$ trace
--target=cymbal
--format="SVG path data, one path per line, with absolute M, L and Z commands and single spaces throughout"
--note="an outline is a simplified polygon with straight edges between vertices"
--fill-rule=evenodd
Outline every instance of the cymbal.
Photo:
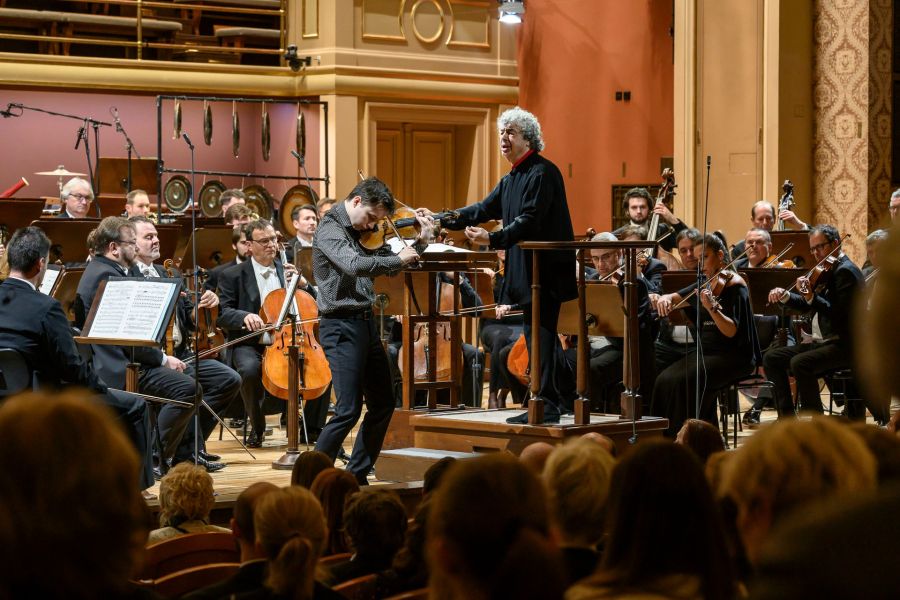
M 74 177 L 79 176 L 86 176 L 86 173 L 71 172 L 65 169 L 63 165 L 59 165 L 56 169 L 52 171 L 37 172 L 33 173 L 37 175 L 56 176 L 60 177 L 65 176 L 70 176 Z

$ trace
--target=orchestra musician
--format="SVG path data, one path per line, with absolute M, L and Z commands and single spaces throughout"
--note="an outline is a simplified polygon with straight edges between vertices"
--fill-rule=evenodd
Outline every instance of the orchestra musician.
M 249 257 L 240 264 L 226 268 L 218 275 L 218 287 L 220 299 L 220 311 L 217 323 L 225 332 L 226 340 L 232 340 L 250 332 L 262 330 L 267 325 L 258 313 L 269 292 L 285 287 L 285 276 L 298 276 L 293 264 L 284 264 L 276 257 L 278 245 L 275 230 L 268 221 L 260 219 L 241 226 L 243 234 L 249 242 Z M 241 395 L 251 427 L 246 443 L 249 448 L 261 448 L 265 435 L 265 418 L 263 409 L 264 391 L 261 374 L 262 360 L 265 348 L 259 335 L 239 343 L 231 347 L 231 362 L 242 378 Z M 328 404 L 313 398 L 304 403 L 304 418 L 308 426 L 307 433 L 314 433 L 324 419 Z M 316 292 L 302 276 L 297 287 L 315 297 Z
M 225 224 L 235 227 L 242 225 L 256 219 L 257 218 L 250 207 L 243 203 L 239 202 L 232 202 L 228 209 L 225 211 L 224 218 Z
M 525 252 L 517 244 L 522 241 L 573 241 L 574 235 L 567 203 L 563 178 L 558 168 L 539 153 L 545 147 L 537 117 L 518 107 L 506 111 L 498 118 L 501 153 L 513 167 L 483 201 L 458 210 L 458 218 L 441 221 L 447 229 L 465 229 L 466 236 L 473 243 L 495 249 L 506 249 L 506 268 L 501 296 L 503 304 L 497 307 L 496 316 L 501 319 L 508 311 L 520 308 L 524 311 L 524 331 L 529 348 L 532 331 L 532 262 L 536 253 L 540 271 L 540 371 L 539 396 L 545 401 L 544 422 L 557 423 L 564 406 L 563 398 L 556 384 L 556 366 L 562 352 L 557 335 L 557 326 L 561 304 L 578 296 L 575 275 L 575 254 L 570 251 Z M 477 225 L 492 220 L 502 220 L 503 228 L 490 233 Z M 512 423 L 527 424 L 527 412 L 507 420 Z
M 881 228 L 870 233 L 866 238 L 867 260 L 867 264 L 862 269 L 862 273 L 868 283 L 874 284 L 877 276 L 877 272 L 880 268 L 883 256 L 880 256 L 884 243 L 888 238 L 888 231 Z M 876 276 L 870 278 L 874 272 Z
M 790 308 L 814 315 L 813 322 L 814 337 L 812 341 L 770 350 L 764 357 L 766 375 L 775 385 L 776 402 L 780 419 L 794 415 L 794 404 L 790 393 L 789 374 L 795 377 L 799 409 L 806 412 L 822 413 L 824 409 L 820 396 L 818 378 L 830 372 L 851 367 L 853 333 L 851 327 L 852 305 L 863 284 L 863 277 L 859 268 L 838 247 L 842 240 L 837 229 L 830 225 L 816 225 L 809 232 L 810 251 L 818 263 L 831 254 L 837 260 L 828 273 L 824 286 L 812 285 L 808 276 L 798 278 L 795 292 L 787 292 L 778 286 L 769 292 L 769 303 L 781 303 Z M 865 416 L 854 411 L 856 403 L 850 403 L 847 408 L 851 417 Z M 815 332 L 821 330 L 821 339 Z
M 220 204 L 222 211 L 223 219 L 225 216 L 230 206 L 236 203 L 242 204 L 246 204 L 247 200 L 246 194 L 240 189 L 232 188 L 234 189 L 228 189 L 222 192 L 220 196 Z
M 235 265 L 240 264 L 246 260 L 251 248 L 251 243 L 247 238 L 243 225 L 234 225 L 232 232 L 232 246 L 235 252 L 235 257 L 230 261 L 223 263 L 206 271 L 208 276 L 204 286 L 208 290 L 216 291 L 218 288 L 218 281 L 219 277 L 224 270 Z M 249 211 L 244 205 L 233 205 L 232 208 L 241 207 Z
M 650 293 L 661 294 L 662 273 L 667 270 L 666 264 L 660 260 L 649 256 L 640 256 L 638 260 L 641 270 L 641 274 L 647 286 Z M 647 239 L 647 227 L 642 225 L 627 225 L 618 229 L 612 234 L 617 240 L 626 241 L 638 241 Z M 686 230 L 682 228 L 679 233 Z
M 774 265 L 776 257 L 772 252 L 772 241 L 769 231 L 759 228 L 751 228 L 746 234 L 741 246 L 740 252 L 746 251 L 745 257 L 736 260 L 734 267 L 736 269 L 776 267 L 785 268 L 794 268 L 793 262 L 789 260 L 781 261 Z
M 92 202 L 94 199 L 94 194 L 91 186 L 89 182 L 79 177 L 75 177 L 66 182 L 61 189 L 60 196 L 63 206 L 57 218 L 86 218 Z
M 241 382 L 240 376 L 231 368 L 214 359 L 201 359 L 194 365 L 188 365 L 185 371 L 189 376 L 196 367 L 203 399 L 216 414 L 224 412 L 240 392 Z M 158 234 L 154 223 L 144 216 L 136 216 L 129 219 L 136 231 L 137 253 L 129 274 L 134 277 L 156 278 L 169 276 L 164 267 L 154 264 L 160 257 Z M 191 342 L 196 326 L 193 314 L 193 303 L 182 284 L 176 310 L 173 332 L 175 357 L 186 362 L 192 354 Z M 215 472 L 225 467 L 225 463 L 217 462 L 220 457 L 206 452 L 205 443 L 217 423 L 214 415 L 203 407 L 199 407 L 199 432 L 197 464 L 201 465 L 209 472 Z M 192 420 L 174 457 L 175 463 L 187 460 L 193 462 L 194 434 L 194 424 Z M 201 295 L 198 305 L 200 309 L 218 307 L 219 299 L 214 292 L 206 290 Z
M 700 337 L 702 354 L 698 355 L 696 348 L 658 374 L 653 393 L 653 414 L 669 418 L 668 437 L 675 437 L 687 416 L 693 412 L 697 387 L 696 378 L 699 369 L 699 389 L 704 391 L 700 400 L 698 418 L 716 424 L 716 391 L 742 374 L 750 374 L 761 358 L 747 285 L 737 274 L 729 271 L 715 277 L 728 262 L 726 246 L 719 236 L 707 235 L 699 244 L 702 258 L 701 265 L 707 280 L 700 292 L 690 296 L 684 312 L 694 325 L 694 330 Z M 660 316 L 665 317 L 697 288 L 696 282 L 676 293 L 660 296 L 657 301 L 657 309 Z M 699 322 L 696 321 L 698 296 L 700 305 Z M 721 288 L 717 299 L 711 288 Z
M 293 254 L 298 248 L 307 247 L 312 247 L 314 235 L 319 222 L 319 218 L 317 208 L 310 204 L 296 206 L 292 211 L 291 215 L 292 223 L 296 230 L 296 237 L 289 242 Z
M 510 388 L 507 378 L 508 374 L 504 374 L 505 361 L 501 359 L 500 353 L 505 348 L 512 345 L 524 331 L 522 315 L 507 315 L 500 319 L 492 318 L 482 318 L 480 338 L 485 351 L 491 354 L 491 366 L 489 384 L 488 409 L 506 408 L 504 391 Z M 496 305 L 500 303 L 504 277 L 505 250 L 497 249 L 498 269 L 487 273 L 491 276 L 492 282 L 493 300 Z
M 753 229 L 757 229 L 770 232 L 775 228 L 776 221 L 775 216 L 776 214 L 774 206 L 768 201 L 764 200 L 760 200 L 751 207 L 751 221 L 753 225 Z M 794 212 L 790 210 L 783 210 L 778 215 L 781 221 L 786 224 L 800 230 L 807 230 L 809 226 L 797 218 Z M 735 244 L 732 250 L 732 255 L 737 256 L 744 252 L 746 239 Z
M 102 395 L 104 401 L 123 423 L 126 432 L 141 457 L 140 486 L 143 491 L 154 484 L 150 443 L 150 423 L 149 408 L 144 400 L 108 390 L 107 385 L 83 359 L 76 346 L 69 322 L 57 300 L 38 291 L 49 263 L 50 241 L 40 228 L 26 227 L 15 231 L 7 247 L 11 274 L 0 286 L 0 347 L 13 349 L 19 352 L 32 372 L 36 372 L 41 384 L 56 388 L 67 384 L 79 385 Z
M 357 184 L 345 200 L 336 204 L 323 218 L 316 233 L 313 249 L 313 268 L 318 287 L 317 303 L 320 314 L 319 337 L 330 367 L 336 403 L 334 414 L 318 437 L 315 448 L 335 460 L 347 435 L 359 420 L 364 401 L 367 412 L 357 436 L 347 468 L 362 486 L 367 484 L 367 475 L 377 459 L 393 413 L 394 401 L 388 359 L 378 333 L 373 306 L 375 300 L 373 276 L 396 273 L 406 266 L 419 260 L 419 254 L 433 238 L 434 220 L 423 210 L 417 210 L 417 237 L 413 246 L 405 246 L 396 256 L 386 247 L 374 253 L 364 250 L 359 242 L 362 233 L 369 230 L 394 212 L 395 200 L 389 188 L 377 178 L 371 177 Z
M 146 217 L 150 214 L 151 210 L 149 197 L 145 190 L 135 189 L 126 194 L 125 205 L 125 212 L 124 216 L 127 218 L 139 216 Z
M 649 227 L 652 214 L 658 214 L 663 222 L 659 223 L 655 239 L 660 240 L 659 247 L 667 251 L 672 251 L 675 246 L 675 236 L 687 226 L 679 219 L 661 202 L 657 204 L 647 189 L 642 187 L 636 187 L 627 191 L 623 203 L 623 207 L 629 219 L 629 225 Z M 670 230 L 672 234 L 662 239 Z M 623 237 L 618 237 L 624 241 Z
M 900 189 L 896 189 L 892 194 L 890 198 L 888 207 L 889 211 L 890 218 L 892 222 L 896 220 L 897 215 L 900 210 Z
M 684 357 L 693 347 L 694 340 L 692 330 L 685 324 L 673 324 L 669 318 L 661 318 L 659 322 L 659 331 L 655 343 L 655 362 L 656 372 L 659 373 L 676 361 Z M 683 270 L 696 272 L 699 262 L 698 252 L 702 245 L 702 235 L 700 231 L 694 228 L 688 228 L 679 232 L 676 236 L 676 245 Z M 655 304 L 659 294 L 650 292 L 651 303 Z
M 101 344 L 91 344 L 94 370 L 108 385 L 117 389 L 125 389 L 126 366 L 133 361 L 140 365 L 138 391 L 149 395 L 187 402 L 193 404 L 195 393 L 194 378 L 185 372 L 188 366 L 176 357 L 167 355 L 159 348 L 145 347 L 130 347 Z M 93 255 L 79 282 L 73 306 L 76 328 L 82 328 L 101 282 L 113 277 L 126 277 L 136 258 L 136 232 L 133 224 L 121 217 L 107 217 L 102 220 L 89 236 L 87 244 Z M 166 472 L 178 449 L 194 409 L 165 403 L 157 416 L 161 454 L 155 474 L 160 476 Z

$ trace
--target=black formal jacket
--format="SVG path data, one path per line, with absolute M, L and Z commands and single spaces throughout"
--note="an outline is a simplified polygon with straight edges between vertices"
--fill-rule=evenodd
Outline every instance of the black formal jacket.
M 654 258 L 650 258 L 642 270 L 642 274 L 647 286 L 649 293 L 654 293 L 661 294 L 662 274 L 667 268 L 664 262 Z
M 218 281 L 222 272 L 228 268 L 239 264 L 236 258 L 228 262 L 216 266 L 207 271 L 208 277 L 204 285 L 205 289 L 216 292 L 218 288 Z
M 223 329 L 227 339 L 233 339 L 249 333 L 243 329 L 245 316 L 250 313 L 258 314 L 261 306 L 261 300 L 252 262 L 249 258 L 242 263 L 223 270 L 219 277 L 218 285 L 220 301 L 217 325 Z M 285 286 L 284 270 L 280 260 L 276 259 L 274 264 L 280 283 Z M 260 335 L 244 341 L 237 345 L 259 345 Z M 316 293 L 312 286 L 301 289 L 316 298 Z
M 505 272 L 501 294 L 501 304 L 523 305 L 531 303 L 532 265 L 532 252 L 525 252 L 517 244 L 523 241 L 573 241 L 574 235 L 566 197 L 563 178 L 556 165 L 536 152 L 532 152 L 503 178 L 483 201 L 460 209 L 458 218 L 443 222 L 448 229 L 462 229 L 466 226 L 479 224 L 494 219 L 502 219 L 503 229 L 490 234 L 490 248 L 507 250 Z M 563 302 L 577 297 L 577 288 L 574 251 L 540 251 L 539 256 L 541 291 L 544 297 Z
M 819 317 L 819 326 L 825 339 L 834 339 L 842 346 L 849 348 L 852 341 L 852 331 L 851 327 L 853 304 L 857 296 L 864 288 L 864 279 L 860 270 L 846 255 L 842 255 L 829 273 L 824 287 L 815 293 L 811 305 L 799 294 L 792 292 L 786 305 L 800 311 L 816 313 Z
M 122 268 L 115 262 L 103 256 L 95 256 L 87 265 L 78 286 L 74 306 L 76 328 L 82 328 L 100 283 L 112 277 L 127 276 Z M 109 386 L 119 389 L 124 389 L 126 367 L 132 355 L 132 347 L 91 344 L 94 370 Z M 163 352 L 159 348 L 143 347 L 134 347 L 133 355 L 136 362 L 144 368 L 161 367 L 163 360 Z
M 96 375 L 82 358 L 74 341 L 70 326 L 60 304 L 56 299 L 32 289 L 26 282 L 8 277 L 0 286 L 0 348 L 11 348 L 20 352 L 31 370 L 37 371 L 41 380 L 56 386 L 66 383 L 77 384 L 104 393 L 107 387 Z

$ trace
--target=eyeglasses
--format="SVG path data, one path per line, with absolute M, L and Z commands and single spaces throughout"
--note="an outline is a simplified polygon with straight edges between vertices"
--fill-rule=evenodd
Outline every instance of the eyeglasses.
M 256 243 L 262 246 L 273 244 L 277 242 L 277 236 L 267 237 L 269 238 L 257 239 L 249 240 Z
M 822 250 L 831 245 L 831 242 L 824 242 L 816 245 L 810 246 L 810 252 L 813 253 L 817 251 Z
M 77 199 L 75 200 L 86 201 L 91 200 L 91 196 L 90 195 L 78 194 L 71 193 L 66 197 Z

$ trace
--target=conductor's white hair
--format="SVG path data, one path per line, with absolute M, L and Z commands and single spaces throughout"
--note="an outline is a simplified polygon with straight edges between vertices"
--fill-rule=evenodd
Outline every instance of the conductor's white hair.
M 531 150 L 542 151 L 545 145 L 542 136 L 541 128 L 537 118 L 531 113 L 517 106 L 517 107 L 504 111 L 499 117 L 496 124 L 501 131 L 510 125 L 516 125 L 521 131 L 524 139 L 530 143 Z

